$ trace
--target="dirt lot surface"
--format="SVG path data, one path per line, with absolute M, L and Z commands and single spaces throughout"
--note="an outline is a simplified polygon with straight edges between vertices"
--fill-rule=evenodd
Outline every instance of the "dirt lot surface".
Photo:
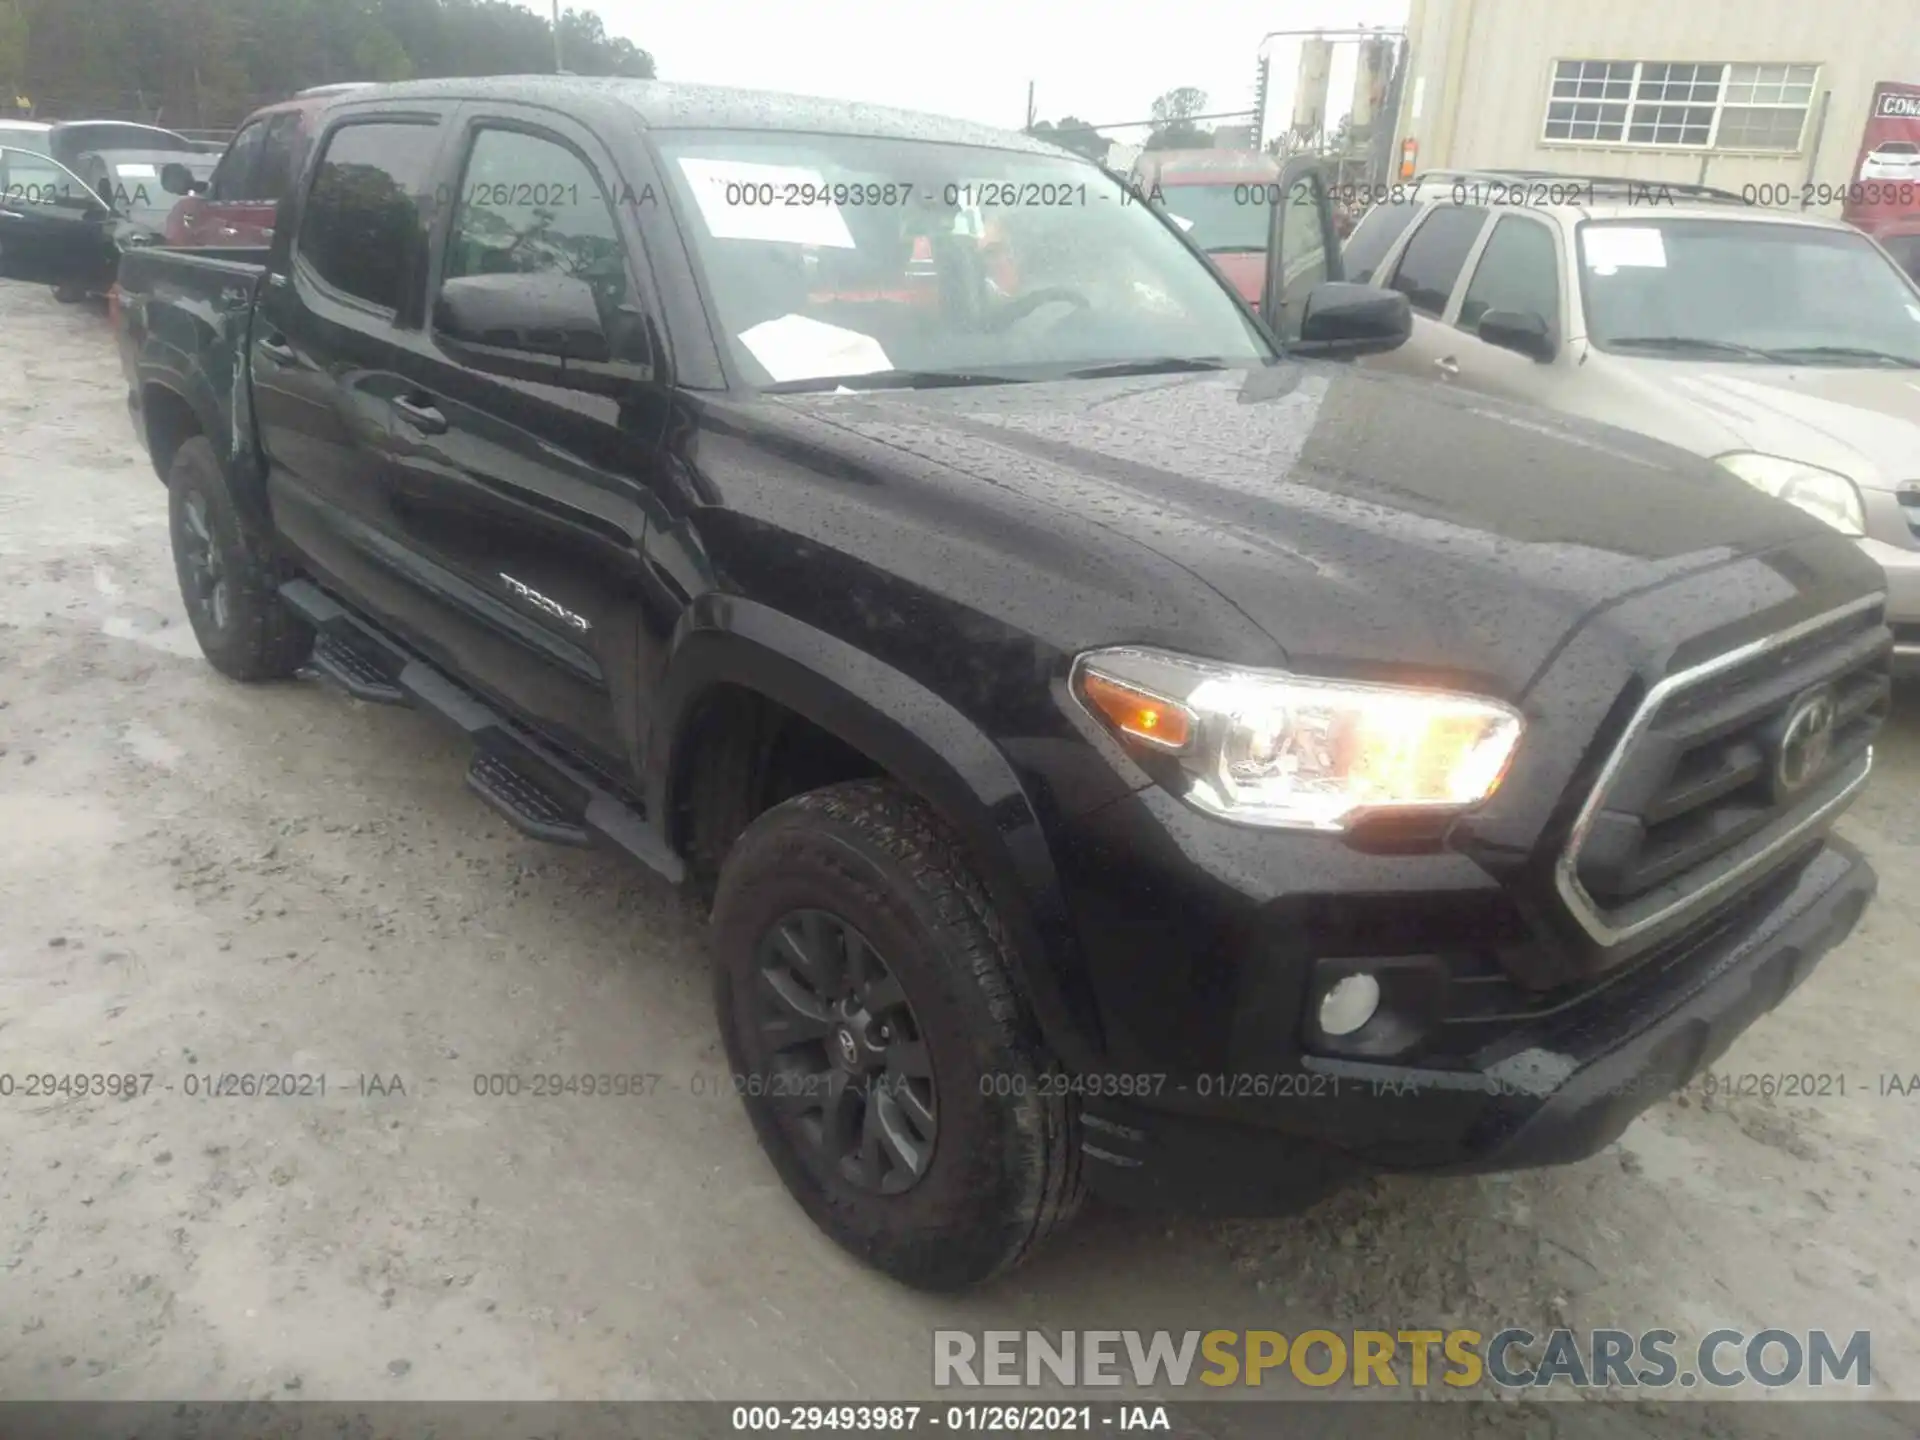
M 1901 882 L 1920 854 L 1920 695 L 1904 695 L 1869 793 L 1844 825 L 1880 868 L 1882 895 L 1859 934 L 1719 1065 L 1720 1071 L 1844 1076 L 1845 1097 L 1663 1101 L 1602 1156 L 1563 1170 L 1489 1179 L 1378 1181 L 1296 1220 L 1208 1225 L 1097 1211 L 1028 1269 L 959 1301 L 916 1296 L 864 1271 L 819 1236 L 781 1188 L 722 1079 L 699 927 L 672 893 L 613 856 L 545 848 L 510 831 L 464 789 L 462 747 L 423 715 L 362 705 L 314 681 L 244 689 L 201 661 L 176 594 L 162 489 L 131 432 L 104 316 L 0 284 L 0 1072 L 153 1074 L 139 1098 L 0 1098 L 0 1398 L 836 1398 L 929 1395 L 933 1328 L 1593 1326 L 1871 1331 L 1875 1395 L 1920 1400 L 1920 1098 L 1881 1093 L 1881 1076 L 1920 1072 L 1920 904 Z M 1573 1434 L 1565 1407 L 1427 1405 L 1394 1434 Z M 482 1098 L 476 1076 L 553 1072 L 661 1075 L 648 1098 Z M 187 1091 L 223 1072 L 326 1076 L 325 1096 L 210 1099 Z M 1677 1390 L 1664 1416 L 1613 1417 L 1632 1434 L 1731 1433 Z

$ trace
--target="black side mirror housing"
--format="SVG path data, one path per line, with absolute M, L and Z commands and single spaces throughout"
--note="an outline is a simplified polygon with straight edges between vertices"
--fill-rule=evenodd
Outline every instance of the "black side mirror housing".
M 1322 358 L 1349 358 L 1390 351 L 1404 344 L 1412 334 L 1411 308 L 1405 295 L 1397 291 L 1331 280 L 1315 287 L 1306 298 L 1299 339 L 1289 347 L 1289 353 Z
M 159 177 L 161 188 L 169 194 L 181 196 L 203 193 L 207 188 L 204 182 L 197 181 L 188 167 L 179 162 L 168 162 L 162 166 Z
M 437 336 L 457 350 L 463 362 L 489 372 L 603 394 L 622 394 L 635 382 L 649 377 L 648 367 L 617 360 L 594 292 L 589 283 L 569 275 L 508 273 L 464 276 L 443 283 L 432 318 Z
M 1541 363 L 1552 362 L 1557 352 L 1557 346 L 1546 320 L 1535 312 L 1491 310 L 1482 315 L 1477 330 L 1479 338 L 1486 343 L 1514 351 Z

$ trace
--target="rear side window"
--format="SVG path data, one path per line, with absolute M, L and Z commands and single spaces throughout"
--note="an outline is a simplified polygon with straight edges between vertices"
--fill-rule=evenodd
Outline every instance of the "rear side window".
M 1508 215 L 1499 219 L 1485 246 L 1463 301 L 1457 324 L 1472 330 L 1489 310 L 1537 314 L 1546 323 L 1550 333 L 1558 334 L 1559 296 L 1558 250 L 1553 233 L 1539 221 Z
M 1437 318 L 1443 311 L 1488 213 L 1484 208 L 1443 204 L 1433 208 L 1411 238 L 1391 282 L 1391 287 L 1407 295 L 1411 308 Z
M 439 136 L 435 125 L 392 122 L 365 122 L 342 126 L 329 137 L 310 191 L 298 236 L 298 257 L 316 278 L 342 294 L 392 312 L 400 308 L 422 233 L 420 200 L 429 178 Z
M 253 178 L 266 138 L 268 124 L 267 120 L 258 120 L 247 125 L 237 134 L 220 161 L 211 179 L 209 198 L 222 203 L 254 198 Z
M 1419 208 L 1414 200 L 1397 203 L 1375 205 L 1364 214 L 1342 248 L 1343 267 L 1348 280 L 1356 284 L 1370 281 L 1378 264 L 1411 223 Z

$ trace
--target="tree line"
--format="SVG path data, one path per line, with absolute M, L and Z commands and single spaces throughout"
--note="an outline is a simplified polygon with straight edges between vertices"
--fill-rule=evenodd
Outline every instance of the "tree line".
M 556 63 L 550 20 L 509 0 L 0 0 L 0 111 L 46 118 L 122 118 L 185 128 L 231 128 L 253 108 L 317 84 L 511 73 L 551 73 Z M 560 46 L 565 69 L 578 74 L 653 77 L 653 56 L 624 37 L 608 36 L 597 13 L 568 8 L 561 17 Z
M 1162 94 L 1152 102 L 1149 134 L 1141 147 L 1146 150 L 1174 150 L 1208 148 L 1212 143 L 1212 134 L 1195 118 L 1206 114 L 1208 99 L 1206 92 L 1194 87 L 1179 87 Z M 1109 152 L 1110 138 L 1076 116 L 1067 115 L 1057 122 L 1039 120 L 1027 133 L 1102 162 Z

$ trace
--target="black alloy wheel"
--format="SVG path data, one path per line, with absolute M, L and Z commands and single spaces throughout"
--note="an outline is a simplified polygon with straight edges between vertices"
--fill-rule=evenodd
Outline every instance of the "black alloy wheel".
M 937 1090 L 931 1057 L 913 1010 L 891 968 L 866 937 L 842 918 L 820 909 L 790 910 L 767 929 L 756 951 L 759 983 L 751 1012 L 770 1068 L 773 1093 L 797 1139 L 815 1150 L 819 1161 L 861 1190 L 892 1196 L 910 1189 L 926 1174 L 938 1136 Z
M 183 498 L 178 566 L 185 604 L 216 633 L 225 634 L 229 628 L 231 609 L 231 592 L 219 546 L 215 539 L 204 495 L 190 493 Z

